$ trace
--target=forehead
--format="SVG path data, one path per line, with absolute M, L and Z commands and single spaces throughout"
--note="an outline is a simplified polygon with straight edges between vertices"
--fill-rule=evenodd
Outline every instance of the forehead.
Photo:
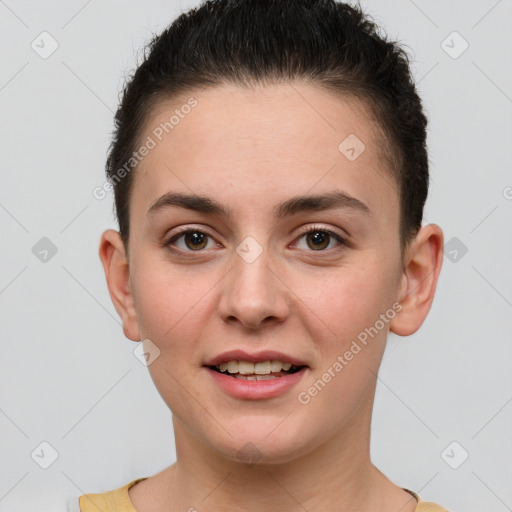
M 354 97 L 340 98 L 307 84 L 287 83 L 250 89 L 229 85 L 201 90 L 194 90 L 178 99 L 160 103 L 147 121 L 140 140 L 153 139 L 155 146 L 139 165 L 134 177 L 131 210 L 143 216 L 162 194 L 177 191 L 208 196 L 225 205 L 241 218 L 247 215 L 254 216 L 256 204 L 261 215 L 273 215 L 275 205 L 292 196 L 342 190 L 366 203 L 379 221 L 397 222 L 398 200 L 396 185 L 386 169 L 378 143 L 379 131 L 367 108 Z

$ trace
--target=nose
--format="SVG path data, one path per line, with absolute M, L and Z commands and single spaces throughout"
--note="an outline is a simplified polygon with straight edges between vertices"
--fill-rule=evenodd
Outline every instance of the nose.
M 233 262 L 234 266 L 223 281 L 223 286 L 218 308 L 221 318 L 226 322 L 233 325 L 237 323 L 250 330 L 255 330 L 267 327 L 273 324 L 282 323 L 287 317 L 289 313 L 288 294 L 288 289 L 279 276 L 277 271 L 273 269 L 265 250 L 255 261 L 249 262 L 237 254 L 234 255 Z

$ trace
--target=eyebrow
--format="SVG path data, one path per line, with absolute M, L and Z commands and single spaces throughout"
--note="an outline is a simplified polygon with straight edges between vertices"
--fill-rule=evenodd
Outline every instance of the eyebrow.
M 356 211 L 364 214 L 374 220 L 374 215 L 372 211 L 365 203 L 343 191 L 335 191 L 323 194 L 292 197 L 274 206 L 273 213 L 278 220 L 305 212 L 323 211 L 335 208 Z M 165 194 L 153 203 L 148 210 L 148 214 L 152 214 L 165 208 L 174 206 L 208 214 L 211 214 L 227 218 L 234 218 L 233 210 L 206 196 L 194 194 L 174 193 L 170 192 Z

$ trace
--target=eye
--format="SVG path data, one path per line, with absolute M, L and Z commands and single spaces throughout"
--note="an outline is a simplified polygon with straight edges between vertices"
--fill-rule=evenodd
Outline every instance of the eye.
M 200 230 L 187 228 L 187 229 L 183 230 L 171 237 L 164 245 L 173 248 L 169 246 L 175 245 L 180 250 L 186 252 L 196 252 L 206 248 L 208 242 L 208 238 L 212 238 L 208 234 Z M 181 239 L 183 243 L 181 246 L 175 242 Z
M 304 232 L 299 236 L 298 240 L 305 238 L 307 246 L 314 251 L 324 251 L 330 244 L 334 240 L 338 242 L 338 246 L 347 246 L 348 244 L 343 238 L 333 231 L 317 226 L 313 226 L 313 227 Z
M 209 249 L 218 245 L 210 235 L 201 230 L 192 228 L 186 228 L 173 235 L 164 245 L 172 250 L 176 250 L 171 246 L 175 246 L 179 251 L 188 252 L 199 252 L 205 249 Z M 306 239 L 307 248 L 317 251 L 324 252 L 334 240 L 338 246 L 348 246 L 348 244 L 343 238 L 333 231 L 317 226 L 313 226 L 299 236 L 297 240 Z M 208 239 L 212 239 L 212 243 L 208 248 Z M 303 250 L 304 247 L 297 247 Z

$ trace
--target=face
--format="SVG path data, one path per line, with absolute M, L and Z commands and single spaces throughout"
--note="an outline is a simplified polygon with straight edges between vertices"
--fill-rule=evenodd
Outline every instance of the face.
M 367 110 L 353 98 L 341 99 L 307 84 L 283 84 L 253 90 L 224 86 L 190 93 L 198 102 L 160 141 L 153 135 L 187 99 L 160 105 L 148 122 L 140 140 L 154 139 L 157 143 L 141 163 L 134 176 L 130 208 L 129 269 L 129 292 L 133 300 L 133 314 L 124 317 L 125 333 L 133 340 L 150 339 L 151 352 L 156 346 L 160 354 L 149 366 L 151 377 L 175 419 L 189 435 L 223 456 L 235 460 L 252 444 L 260 459 L 274 462 L 290 460 L 330 440 L 353 438 L 356 428 L 366 429 L 372 404 L 375 381 L 399 293 L 402 276 L 400 257 L 398 188 L 387 172 L 377 141 L 377 130 Z M 269 350 L 279 352 L 307 366 L 279 391 L 253 391 L 260 381 L 245 382 L 230 390 L 220 383 L 219 374 L 204 365 L 223 352 L 240 349 L 252 355 Z M 218 208 L 204 208 L 164 195 L 171 193 L 208 197 Z M 316 196 L 310 201 L 295 200 L 305 196 Z

